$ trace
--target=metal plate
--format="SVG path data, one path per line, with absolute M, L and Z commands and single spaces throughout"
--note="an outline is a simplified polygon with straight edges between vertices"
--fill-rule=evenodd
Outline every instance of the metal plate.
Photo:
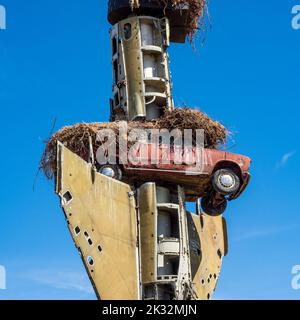
M 139 299 L 137 240 L 135 200 L 128 185 L 95 172 L 90 165 L 62 145 L 58 142 L 58 171 L 56 185 L 56 190 L 61 200 L 61 204 L 65 214 L 72 237 L 82 256 L 83 261 L 99 298 L 106 300 L 135 300 Z

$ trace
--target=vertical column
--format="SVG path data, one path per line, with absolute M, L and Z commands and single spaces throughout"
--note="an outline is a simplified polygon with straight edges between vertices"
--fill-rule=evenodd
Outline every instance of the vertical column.
M 186 212 L 184 206 L 184 197 L 183 192 L 180 188 L 173 190 L 173 194 L 168 188 L 159 187 L 154 183 L 146 183 L 138 189 L 138 195 L 140 222 L 140 233 L 141 271 L 141 275 L 143 291 L 143 299 L 150 300 L 183 300 L 191 298 L 192 293 L 190 263 L 189 246 L 187 227 Z
M 173 103 L 171 93 L 171 85 L 169 69 L 169 61 L 167 53 L 167 48 L 169 45 L 169 23 L 166 18 L 162 19 L 146 16 L 135 16 L 121 21 L 112 27 L 111 32 L 112 55 L 113 77 L 113 97 L 111 100 L 111 120 L 141 120 L 145 119 L 150 120 L 158 118 L 162 115 L 163 108 L 173 108 Z

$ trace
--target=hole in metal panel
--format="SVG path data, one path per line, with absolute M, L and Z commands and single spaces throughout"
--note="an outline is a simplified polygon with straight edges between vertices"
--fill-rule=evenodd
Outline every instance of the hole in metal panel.
M 88 258 L 87 256 L 87 261 L 90 266 L 93 266 L 94 265 L 94 261 L 92 257 L 90 255 Z
M 124 26 L 124 31 L 123 29 L 124 35 L 125 40 L 129 40 L 131 38 L 132 34 L 132 27 L 130 23 L 126 23 Z
M 117 53 L 117 39 L 115 35 L 112 40 L 112 43 L 113 55 Z
M 73 198 L 70 192 L 68 190 L 65 194 L 64 192 L 63 199 L 66 204 L 68 204 Z
M 77 236 L 80 232 L 81 231 L 79 227 L 77 225 L 74 230 L 74 231 Z

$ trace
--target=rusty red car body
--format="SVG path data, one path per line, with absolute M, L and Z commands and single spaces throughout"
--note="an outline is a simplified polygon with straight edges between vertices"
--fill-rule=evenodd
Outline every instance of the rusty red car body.
M 229 200 L 236 199 L 244 191 L 248 184 L 250 179 L 250 175 L 249 170 L 251 162 L 251 158 L 241 155 L 213 149 L 197 148 L 194 147 L 181 153 L 181 163 L 176 157 L 176 152 L 171 148 L 162 146 L 158 147 L 153 144 L 147 144 L 146 150 L 138 149 L 135 153 L 133 158 L 138 161 L 135 163 L 130 162 L 122 165 L 122 170 L 126 178 L 132 182 L 137 182 L 145 179 L 151 181 L 162 184 L 178 184 L 185 188 L 187 201 L 196 201 L 198 198 L 206 196 L 211 190 L 211 178 L 214 172 L 220 169 L 229 169 L 235 172 L 240 179 L 241 184 L 239 190 L 230 196 Z

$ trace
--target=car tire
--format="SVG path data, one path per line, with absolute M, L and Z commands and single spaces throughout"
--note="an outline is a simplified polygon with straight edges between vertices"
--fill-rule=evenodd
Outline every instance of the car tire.
M 111 178 L 118 180 L 122 180 L 122 171 L 118 165 L 104 165 L 100 167 L 98 171 L 99 173 Z
M 216 205 L 213 204 L 213 200 L 215 200 L 211 197 L 208 196 L 201 199 L 201 206 L 204 212 L 209 215 L 213 216 L 217 216 L 222 215 L 225 211 L 227 207 L 227 201 L 224 197 L 224 201 Z
M 241 183 L 240 179 L 236 173 L 230 169 L 220 169 L 215 172 L 212 178 L 212 184 L 215 191 L 223 195 L 230 195 L 234 194 L 240 189 Z

